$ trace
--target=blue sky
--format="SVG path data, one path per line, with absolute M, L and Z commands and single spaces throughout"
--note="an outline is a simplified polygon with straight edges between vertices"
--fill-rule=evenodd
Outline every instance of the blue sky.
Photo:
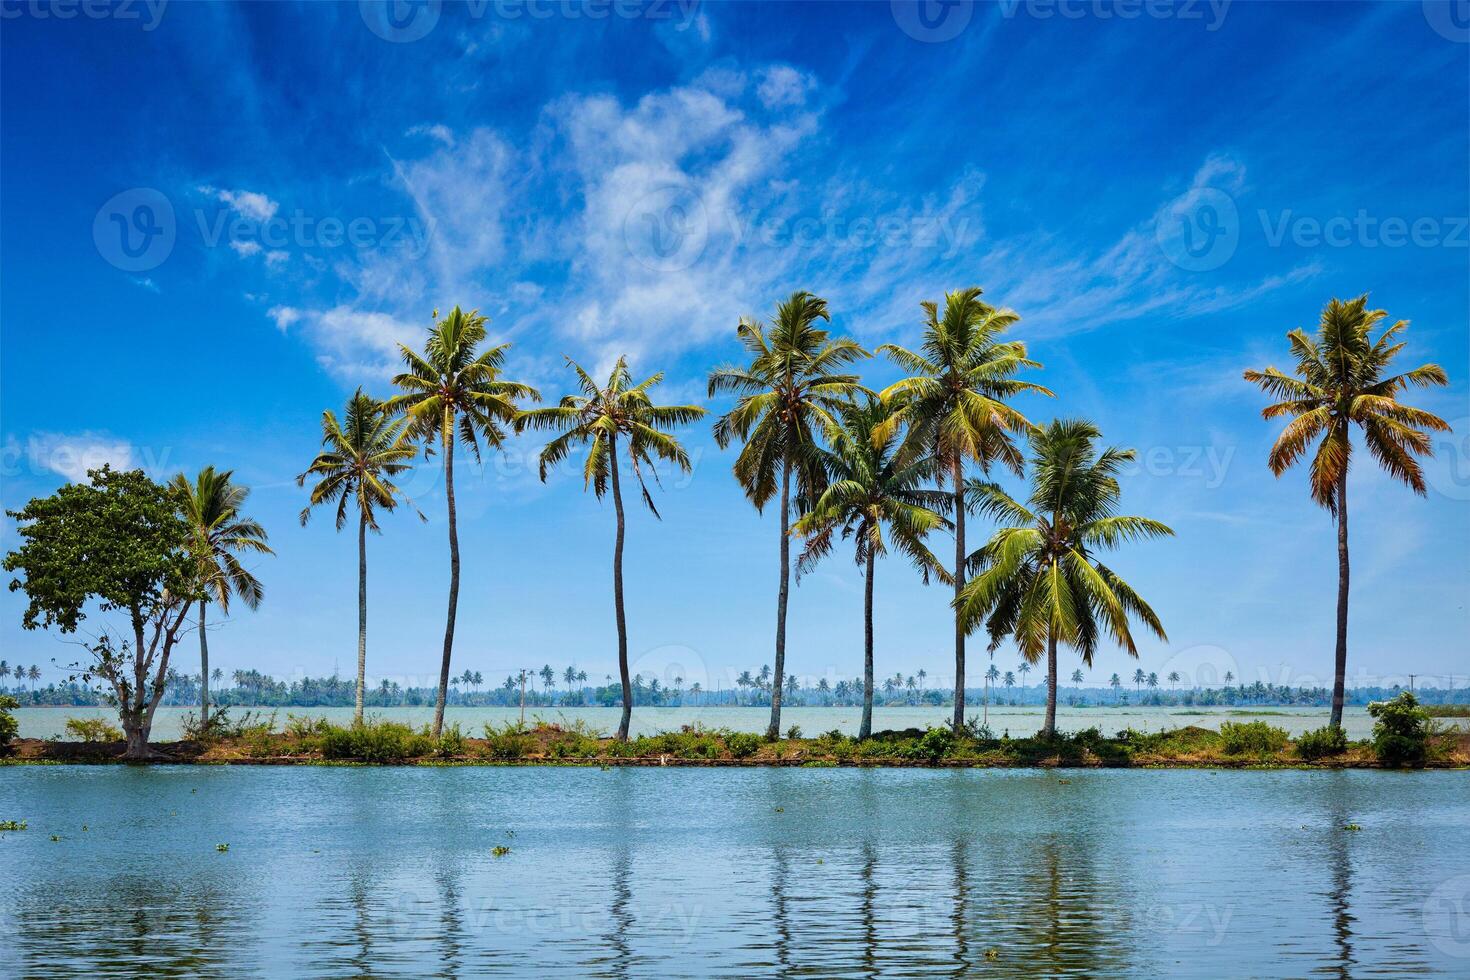
M 1058 398 L 1023 402 L 1034 418 L 1085 415 L 1142 459 L 1125 484 L 1124 509 L 1167 521 L 1177 538 L 1129 548 L 1112 562 L 1160 611 L 1170 640 L 1142 644 L 1142 668 L 1300 684 L 1330 678 L 1335 586 L 1334 529 L 1308 499 L 1303 471 L 1275 480 L 1263 460 L 1276 431 L 1240 370 L 1284 361 L 1284 332 L 1314 322 L 1326 299 L 1371 291 L 1374 304 L 1413 322 L 1404 361 L 1443 363 L 1453 386 L 1413 397 L 1455 423 L 1422 500 L 1359 462 L 1351 487 L 1355 572 L 1349 679 L 1469 670 L 1470 470 L 1467 328 L 1470 43 L 1435 4 L 962 4 L 920 12 L 891 4 L 410 4 L 391 20 L 371 4 L 130 5 L 101 16 L 5 0 L 3 42 L 3 292 L 0 296 L 0 503 L 12 509 L 105 458 L 165 476 L 211 463 L 236 471 L 278 554 L 257 564 L 268 598 L 211 632 L 213 662 L 290 676 L 350 669 L 355 653 L 355 541 L 324 517 L 298 527 L 304 494 L 292 481 L 316 452 L 319 415 L 360 385 L 386 395 L 398 340 L 419 344 L 433 308 L 461 304 L 490 314 L 492 336 L 514 342 L 508 372 L 556 397 L 570 386 L 563 354 L 603 369 L 624 352 L 638 372 L 667 371 L 666 398 L 701 401 L 708 367 L 738 357 L 733 327 L 798 287 L 829 298 L 836 330 L 869 345 L 916 340 L 920 301 L 972 283 L 1023 315 L 1019 328 Z M 465 567 L 455 665 L 498 677 L 521 665 L 577 663 L 596 680 L 616 669 L 609 579 L 613 515 L 566 472 L 541 485 L 529 437 L 457 480 Z M 686 432 L 696 470 L 665 485 L 660 521 L 632 515 L 626 575 L 634 671 L 728 685 L 733 672 L 771 661 L 777 527 L 745 503 L 705 425 Z M 370 675 L 426 682 L 436 670 L 447 570 L 442 486 L 432 463 L 408 482 L 429 523 L 398 513 L 370 543 Z M 861 577 L 843 557 L 802 580 L 793 597 L 788 667 L 804 677 L 851 677 L 861 669 Z M 951 674 L 947 596 L 894 560 L 877 571 L 878 672 Z M 19 628 L 20 601 L 0 596 L 0 648 L 10 661 L 67 662 L 73 649 Z M 1135 664 L 1109 650 L 1091 673 L 1098 682 Z M 896 375 L 876 360 L 863 369 L 875 387 Z

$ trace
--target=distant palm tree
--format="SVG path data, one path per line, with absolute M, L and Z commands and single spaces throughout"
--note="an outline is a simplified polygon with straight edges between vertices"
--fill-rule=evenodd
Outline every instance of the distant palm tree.
M 1231 671 L 1227 670 L 1224 676 L 1224 682 L 1227 687 L 1232 683 L 1234 679 L 1234 675 Z
M 1026 678 L 1031 669 L 1031 664 L 1027 661 L 1023 660 L 1018 665 L 1017 670 L 1020 675 L 1020 684 L 1024 687 L 1026 683 Z
M 690 689 L 691 701 L 697 706 L 702 692 L 702 686 L 698 681 L 692 683 Z
M 948 523 L 930 507 L 945 506 L 944 494 L 923 488 L 932 475 L 932 460 L 926 457 L 900 464 L 895 451 L 896 436 L 891 430 L 879 435 L 879 427 L 890 411 L 877 401 L 839 406 L 836 419 L 825 431 L 831 451 L 819 451 L 829 484 L 813 504 L 803 500 L 803 513 L 792 529 L 807 540 L 797 564 L 798 579 L 831 551 L 835 535 L 854 541 L 854 559 L 864 573 L 864 673 L 866 694 L 858 738 L 865 739 L 871 735 L 874 656 L 873 600 L 876 558 L 887 554 L 890 545 L 911 561 L 926 583 L 931 575 L 949 577 L 923 541 L 930 531 Z
M 708 377 L 708 395 L 736 394 L 736 405 L 714 423 L 714 437 L 722 450 L 739 438 L 744 444 L 734 465 L 735 477 L 759 512 L 780 492 L 780 563 L 775 642 L 775 675 L 767 737 L 773 739 L 779 735 L 790 571 L 790 504 L 793 479 L 798 498 L 815 502 L 827 483 L 818 451 L 818 432 L 834 423 L 833 412 L 861 388 L 858 377 L 842 369 L 869 354 L 852 339 L 831 339 L 828 330 L 816 326 L 819 321 L 831 322 L 826 301 L 808 292 L 798 291 L 778 305 L 773 324 L 742 318 L 736 333 L 751 358 L 749 365 L 717 367 Z
M 1116 702 L 1118 698 L 1118 691 L 1121 685 L 1121 680 L 1118 674 L 1115 673 L 1110 676 L 1109 684 L 1113 688 Z
M 1008 690 L 1014 686 L 1016 682 L 1015 674 L 1011 671 L 1005 671 L 1003 678 L 1003 682 Z
M 1074 685 L 1080 686 L 1084 680 L 1084 676 L 1083 672 L 1080 668 L 1073 671 L 1071 678 Z
M 207 725 L 209 718 L 209 669 L 206 620 L 207 607 L 211 601 L 219 604 L 221 612 L 228 614 L 231 595 L 237 596 L 251 609 L 257 608 L 263 596 L 263 585 L 240 562 L 237 553 L 274 554 L 267 544 L 267 533 L 259 522 L 240 516 L 250 489 L 231 482 L 232 471 L 217 471 L 208 465 L 191 481 L 181 472 L 170 482 L 181 503 L 181 509 L 191 532 L 191 548 L 197 560 L 207 597 L 199 600 L 200 679 L 201 723 Z
M 1168 674 L 1167 678 L 1171 685 L 1171 692 L 1180 680 L 1180 674 L 1176 671 L 1172 671 Z
M 1147 677 L 1146 682 L 1151 689 L 1154 689 L 1158 686 L 1159 680 L 1156 672 L 1150 672 Z
M 755 683 L 749 670 L 743 670 L 737 678 L 735 682 L 737 687 L 737 704 L 739 701 L 739 691 L 755 686 Z
M 1073 646 L 1090 667 L 1100 635 L 1106 630 L 1131 656 L 1138 656 L 1128 623 L 1134 616 L 1162 639 L 1163 627 L 1150 607 L 1131 587 L 1097 559 L 1097 553 L 1131 540 L 1169 535 L 1174 532 L 1155 520 L 1114 514 L 1120 491 L 1116 473 L 1135 456 L 1131 450 L 1094 448 L 1100 432 L 1089 422 L 1055 420 L 1033 437 L 1032 492 L 1023 506 L 996 484 L 971 481 L 968 505 L 978 512 L 996 517 L 1004 524 L 970 560 L 979 573 L 962 594 L 962 619 L 968 631 L 984 620 L 993 651 L 1005 637 L 1013 637 L 1028 663 L 1045 655 L 1047 662 L 1047 708 L 1043 734 L 1055 732 L 1058 644 Z
M 367 614 L 367 576 L 366 531 L 378 532 L 377 510 L 392 511 L 405 496 L 392 479 L 407 470 L 417 451 L 407 434 L 407 421 L 391 419 L 384 411 L 382 403 L 358 390 L 347 404 L 342 422 L 330 409 L 322 414 L 323 450 L 296 480 L 302 486 L 311 474 L 319 478 L 310 491 L 309 503 L 299 516 L 304 527 L 314 506 L 336 501 L 336 530 L 344 528 L 349 500 L 358 509 L 359 581 L 359 628 L 354 720 L 361 725 L 364 705 Z
M 0 660 L 0 682 L 10 675 L 11 671 L 9 663 L 4 660 Z
M 1294 378 L 1270 366 L 1263 371 L 1246 370 L 1244 377 L 1280 401 L 1263 410 L 1263 418 L 1292 417 L 1267 456 L 1270 469 L 1278 477 L 1304 456 L 1314 439 L 1320 438 L 1310 464 L 1311 496 L 1337 520 L 1338 590 L 1334 684 L 1330 726 L 1341 728 L 1346 672 L 1349 583 L 1347 480 L 1352 452 L 1351 430 L 1357 426 L 1370 453 L 1391 477 L 1423 496 L 1427 490 L 1418 457 L 1434 453 L 1429 431 L 1450 432 L 1450 425 L 1437 415 L 1399 403 L 1397 395 L 1408 387 L 1447 386 L 1449 377 L 1441 366 L 1428 363 L 1402 374 L 1387 374 L 1390 364 L 1405 345 L 1397 336 L 1407 328 L 1407 321 L 1397 321 L 1373 341 L 1369 332 L 1387 316 L 1386 311 L 1366 309 L 1367 294 L 1348 302 L 1333 298 L 1322 312 L 1315 341 L 1299 328 L 1286 334 L 1296 363 Z
M 927 676 L 927 671 L 921 667 L 917 672 L 918 683 L 921 698 L 925 692 L 925 684 Z
M 987 470 L 997 460 L 1020 475 L 1023 459 L 1011 436 L 1029 434 L 1033 427 L 1023 414 L 1006 404 L 1006 400 L 1025 391 L 1051 394 L 1043 387 L 1014 379 L 1019 370 L 1042 366 L 1028 359 L 1024 343 L 999 339 L 1020 318 L 1014 311 L 994 308 L 980 300 L 982 289 L 975 287 L 946 294 L 942 315 L 936 302 L 924 302 L 925 320 L 924 337 L 917 352 L 892 344 L 878 348 L 911 375 L 886 388 L 880 397 L 896 409 L 887 425 L 907 427 L 904 456 L 933 456 L 939 471 L 948 475 L 953 497 L 955 548 L 955 699 L 952 724 L 956 734 L 964 727 L 965 632 L 957 608 L 965 582 L 964 464 L 971 459 Z
M 486 337 L 486 318 L 476 311 L 464 312 L 456 305 L 447 318 L 432 326 L 422 355 L 402 344 L 398 345 L 407 369 L 392 380 L 403 392 L 386 402 L 388 412 L 407 414 L 413 435 L 431 448 L 436 442 L 443 455 L 450 555 L 450 583 L 441 668 L 432 733 L 436 738 L 441 734 L 449 681 L 460 578 L 460 565 L 454 485 L 454 449 L 457 441 L 466 445 L 478 462 L 482 438 L 490 448 L 500 448 L 506 434 L 500 426 L 514 418 L 521 400 L 539 400 L 539 393 L 528 385 L 505 380 L 501 374 L 509 343 L 493 346 L 481 353 L 478 349 Z
M 42 675 L 38 665 L 32 664 L 28 670 L 27 675 L 31 683 L 31 688 L 33 694 L 35 690 L 35 685 L 40 679 Z
M 577 445 L 590 445 L 584 469 L 584 486 L 591 486 L 599 500 L 611 486 L 616 520 L 613 566 L 613 586 L 623 704 L 617 740 L 627 741 L 633 703 L 633 690 L 628 677 L 627 629 L 624 606 L 622 569 L 625 522 L 618 458 L 619 440 L 623 440 L 628 460 L 645 504 L 655 517 L 659 516 L 643 476 L 645 467 L 657 477 L 656 460 L 662 460 L 687 473 L 692 469 L 687 453 L 669 431 L 702 418 L 706 409 L 691 405 L 656 406 L 649 397 L 649 391 L 664 379 L 661 371 L 634 385 L 624 357 L 617 360 L 604 387 L 600 387 L 582 367 L 567 359 L 577 376 L 581 393 L 564 397 L 558 406 L 522 412 L 514 418 L 517 432 L 528 428 L 562 433 L 544 447 L 539 458 L 541 479 Z
M 1140 668 L 1135 670 L 1132 678 L 1137 690 L 1141 691 L 1141 686 L 1145 679 L 1145 674 Z

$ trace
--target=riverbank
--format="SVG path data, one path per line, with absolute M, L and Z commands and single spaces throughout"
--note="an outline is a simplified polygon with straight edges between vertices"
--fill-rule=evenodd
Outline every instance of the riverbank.
M 834 731 L 817 737 L 768 740 L 752 733 L 697 728 L 638 737 L 623 744 L 580 726 L 488 727 L 484 737 L 468 737 L 452 726 L 437 741 L 424 730 L 383 721 L 357 728 L 336 726 L 321 720 L 294 719 L 282 733 L 258 729 L 212 740 L 153 743 L 154 764 L 251 765 L 520 765 L 755 767 L 1206 768 L 1382 768 L 1370 741 L 1349 741 L 1341 751 L 1325 751 L 1264 723 L 1228 725 L 1221 731 L 1192 726 L 1152 734 L 1128 730 L 1106 737 L 1095 729 L 1051 738 L 955 736 L 944 728 L 880 732 L 863 741 Z M 103 764 L 123 762 L 123 743 L 18 739 L 0 764 Z M 1450 730 L 1432 736 L 1424 766 L 1431 768 L 1470 768 L 1470 734 Z

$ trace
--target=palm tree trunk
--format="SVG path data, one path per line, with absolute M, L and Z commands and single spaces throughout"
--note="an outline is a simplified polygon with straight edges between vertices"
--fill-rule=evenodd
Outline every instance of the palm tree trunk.
M 367 622 L 367 575 L 366 544 L 367 517 L 365 511 L 360 511 L 359 529 L 359 628 L 354 721 L 359 725 L 363 723 Z
M 199 604 L 199 621 L 201 672 L 201 728 L 207 730 L 209 715 L 209 664 L 207 640 L 206 619 L 207 599 L 200 599 Z
M 1339 572 L 1336 633 L 1335 672 L 1330 722 L 1332 728 L 1341 728 L 1345 694 L 1345 678 L 1347 655 L 1347 638 L 1350 570 L 1349 565 L 1347 497 L 1347 476 L 1345 467 L 1339 477 L 1337 490 L 1338 558 Z
M 864 610 L 865 634 L 865 652 L 864 667 L 865 689 L 864 702 L 859 734 L 859 739 L 866 739 L 871 735 L 873 703 L 872 691 L 874 680 L 874 645 L 873 606 L 875 561 L 873 552 L 870 546 L 866 560 L 865 605 Z
M 453 482 L 453 454 L 454 444 L 453 417 L 450 411 L 446 410 L 442 426 L 442 439 L 445 465 L 446 492 L 450 554 L 450 587 L 440 677 L 432 733 L 437 739 L 442 732 L 447 695 L 459 588 L 460 562 L 457 534 L 457 522 Z
M 778 600 L 774 674 L 771 705 L 771 714 L 766 737 L 773 740 L 779 737 L 785 650 L 790 563 L 789 511 L 790 463 L 783 465 L 782 488 L 780 510 L 780 560 L 781 564 Z
M 613 588 L 618 641 L 619 666 L 622 689 L 622 712 L 617 737 L 618 741 L 626 742 L 629 736 L 633 699 L 633 692 L 630 680 L 627 649 L 627 632 L 624 603 L 622 566 L 625 532 L 625 520 L 620 488 L 616 441 L 615 437 L 610 440 L 609 450 L 612 488 L 616 519 L 616 529 L 613 565 Z
M 1043 735 L 1049 737 L 1055 735 L 1058 686 L 1057 665 L 1057 643 L 1054 635 L 1048 635 L 1048 665 L 1046 710 Z
M 963 460 L 957 454 L 952 463 L 952 474 L 955 514 L 955 567 L 954 571 L 955 621 L 955 687 L 953 729 L 957 735 L 961 732 L 964 724 L 965 656 L 965 632 L 962 624 L 959 602 L 964 587 L 965 539 L 965 514 L 963 498 Z

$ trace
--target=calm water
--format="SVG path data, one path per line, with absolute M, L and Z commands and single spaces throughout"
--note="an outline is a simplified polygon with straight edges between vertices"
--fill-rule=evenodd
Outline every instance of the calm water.
M 1126 727 L 1150 731 L 1193 725 L 1217 729 L 1221 721 L 1263 720 L 1296 734 L 1327 724 L 1329 708 L 1261 708 L 1107 707 L 1071 708 L 1061 705 L 1058 714 L 1058 727 L 1070 731 L 1096 726 L 1110 735 Z M 677 730 L 683 725 L 697 724 L 748 731 L 764 731 L 769 719 L 769 708 L 687 707 L 679 708 L 634 708 L 632 734 Z M 28 708 L 15 711 L 22 738 L 62 737 L 67 717 L 104 717 L 116 724 L 116 713 L 107 708 Z M 783 727 L 797 725 L 809 736 L 836 728 L 848 734 L 857 734 L 860 708 L 797 707 L 783 709 Z M 905 729 L 949 724 L 951 708 L 894 706 L 874 709 L 875 728 Z M 618 708 L 527 708 L 526 717 L 562 723 L 580 719 L 608 734 L 616 730 L 621 712 Z M 988 720 L 996 734 L 1029 735 L 1041 728 L 1044 711 L 1041 706 L 1001 707 L 990 706 Z M 520 718 L 516 708 L 450 708 L 445 716 L 449 722 L 460 722 L 467 734 L 479 735 L 484 723 L 503 724 Z M 153 736 L 159 742 L 178 739 L 182 720 L 197 708 L 161 707 L 156 715 Z M 298 708 L 260 709 L 268 717 L 274 709 L 279 725 L 291 714 L 324 717 L 343 723 L 351 722 L 352 708 Z M 433 707 L 369 709 L 371 715 L 418 725 L 433 721 Z M 1346 707 L 1343 725 L 1352 739 L 1367 737 L 1373 725 L 1365 707 Z M 976 705 L 968 712 L 979 719 L 983 711 Z M 1449 726 L 1457 719 L 1440 719 Z M 231 709 L 237 717 L 243 709 Z
M 0 977 L 209 976 L 227 977 L 968 975 L 1408 976 L 1470 974 L 1470 773 L 1124 771 L 1084 772 L 470 768 L 451 769 L 0 767 L 0 819 L 28 819 L 28 831 L 0 835 Z

